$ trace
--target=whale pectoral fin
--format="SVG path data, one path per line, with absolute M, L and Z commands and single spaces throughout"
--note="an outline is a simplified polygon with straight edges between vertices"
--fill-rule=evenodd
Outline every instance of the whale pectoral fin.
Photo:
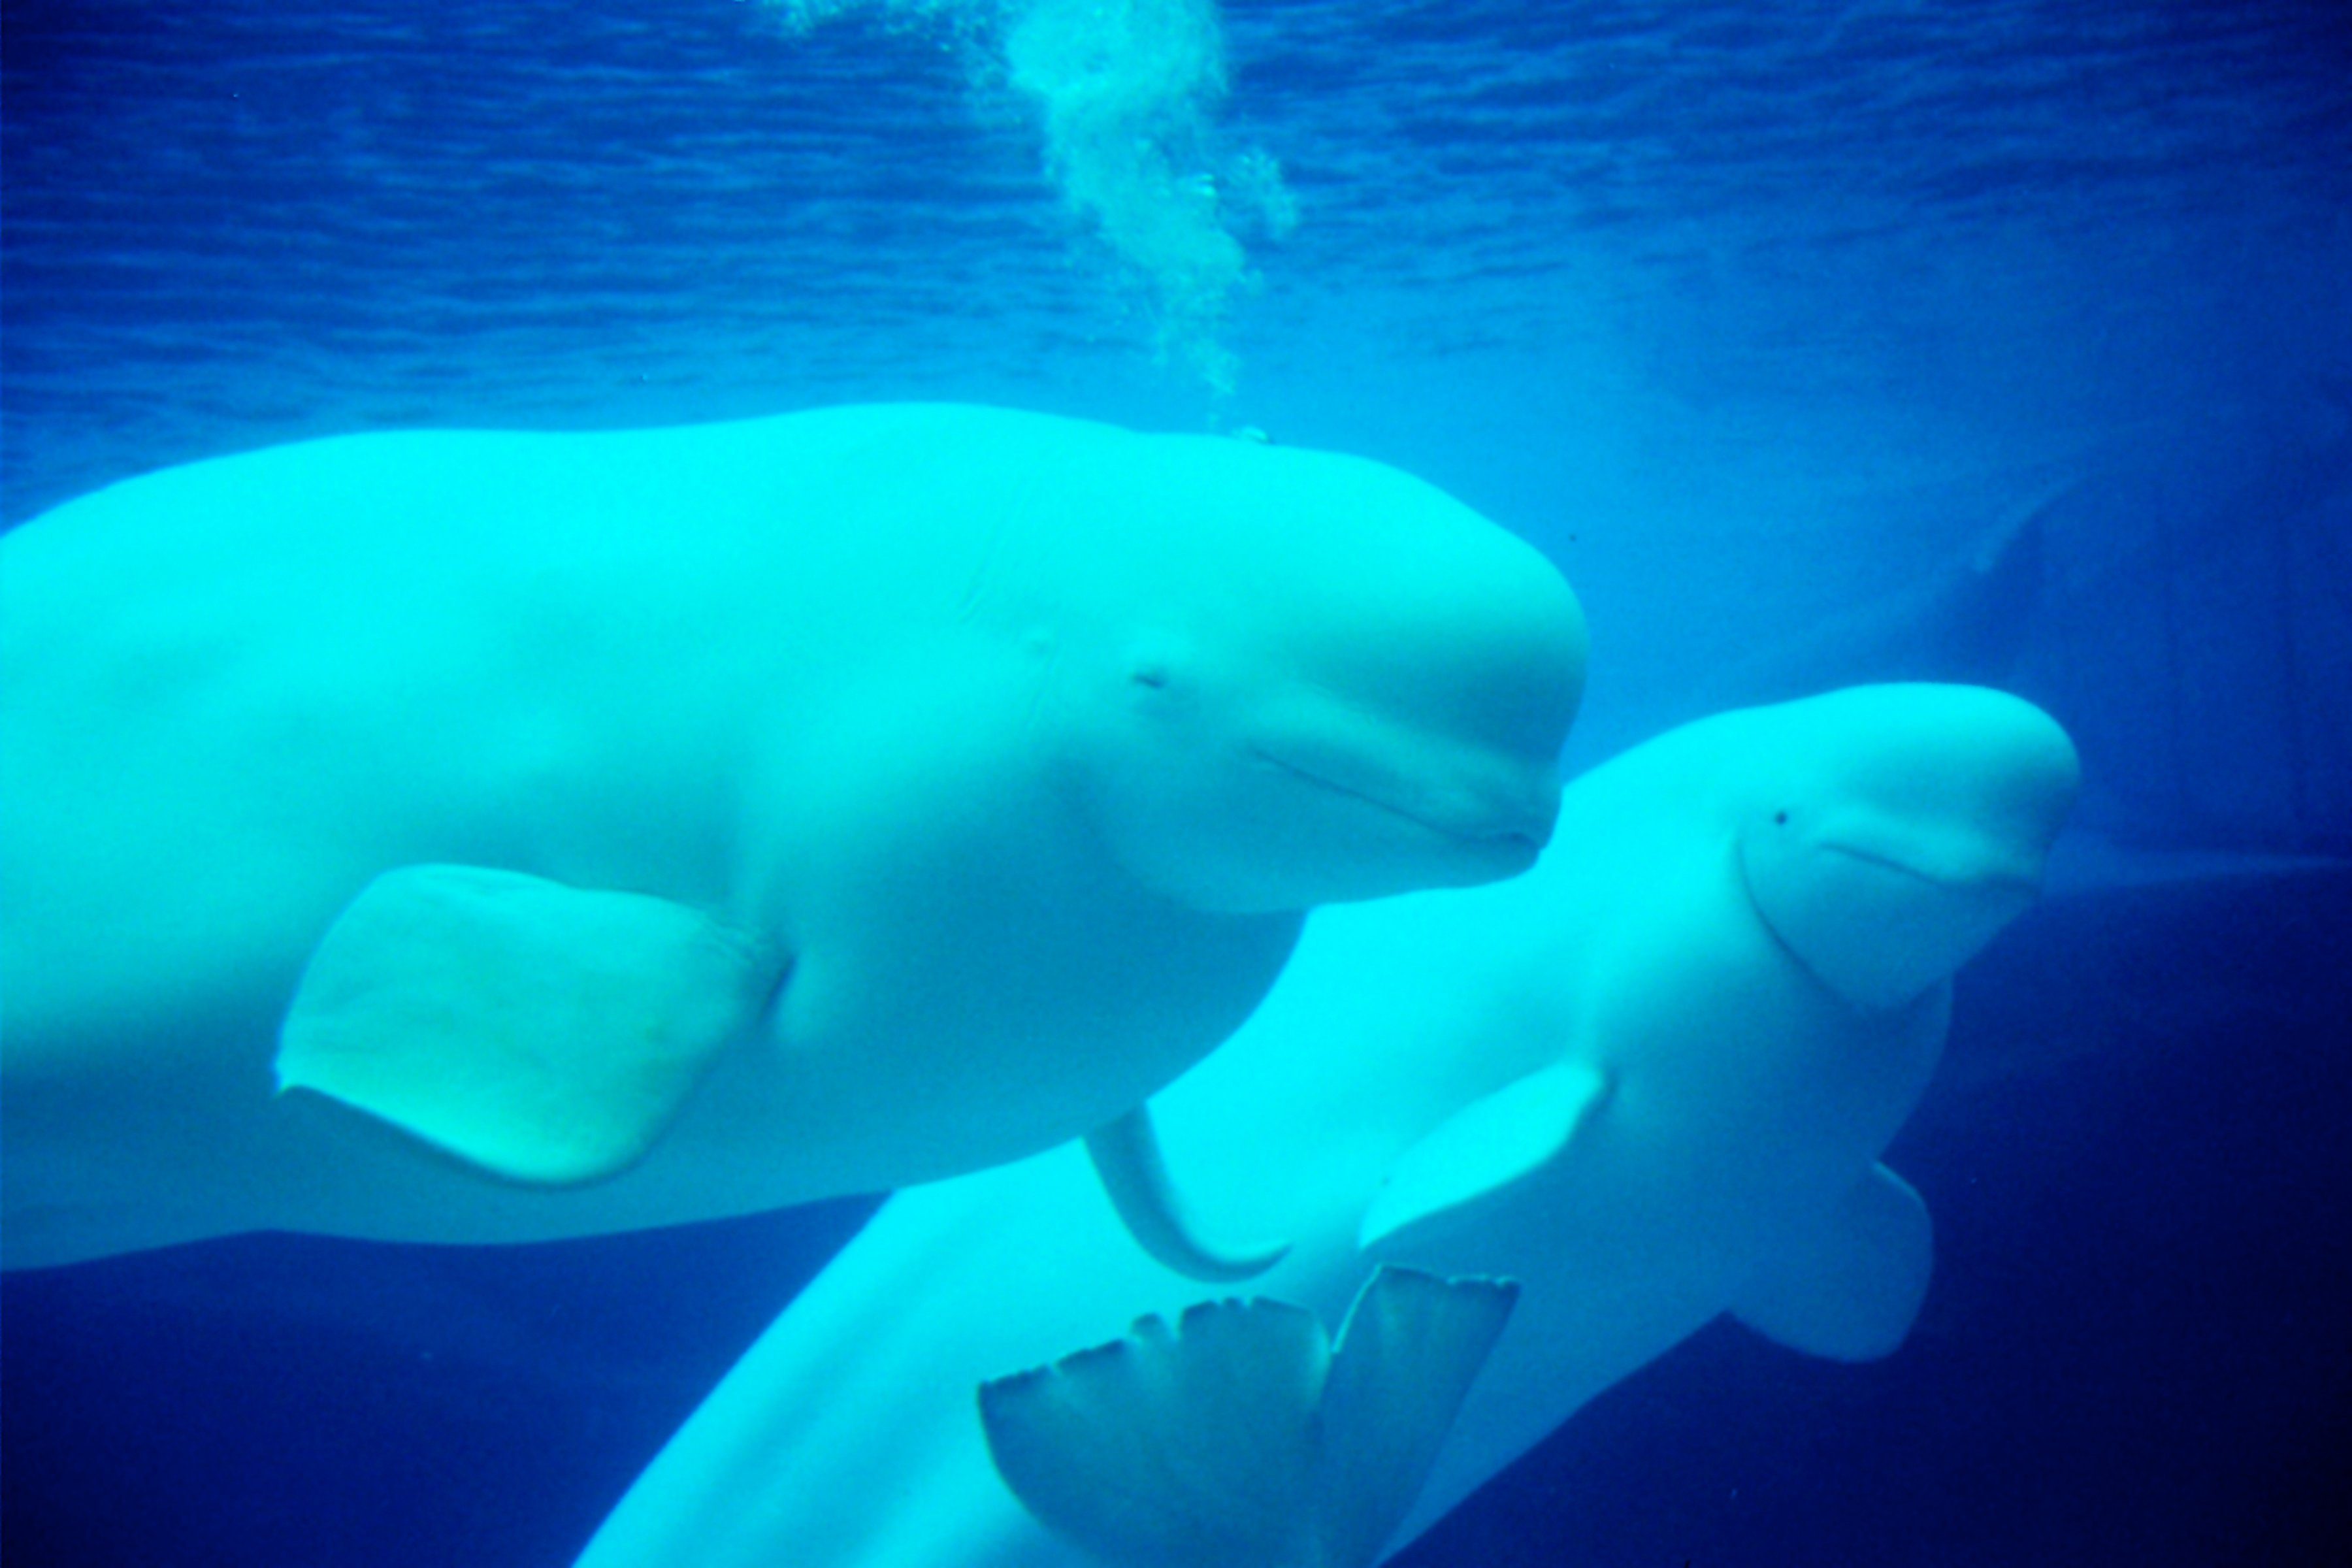
M 1933 1260 L 1932 1224 L 1925 1205 L 1915 1190 L 1883 1164 L 1875 1164 L 1819 1223 L 1806 1227 L 1745 1284 L 1732 1309 L 1738 1319 L 1776 1342 L 1808 1353 L 1848 1362 L 1874 1359 L 1892 1352 L 1907 1334 L 1926 1293 Z
M 1168 1173 L 1148 1105 L 1138 1107 L 1086 1136 L 1086 1146 L 1103 1187 L 1123 1224 L 1147 1254 L 1172 1271 L 1209 1283 L 1245 1280 L 1270 1268 L 1289 1251 L 1286 1244 L 1225 1253 L 1208 1245 L 1194 1234 L 1192 1221 Z
M 1509 1318 L 1519 1290 L 1516 1282 L 1484 1279 L 1443 1279 L 1419 1271 L 1382 1266 L 1360 1291 L 1342 1329 L 1322 1403 L 1324 1443 L 1318 1506 L 1325 1568 L 1348 1568 L 1372 1563 L 1416 1500 L 1469 1389 Z
M 369 1113 L 490 1173 L 522 1182 L 562 1184 L 610 1174 L 638 1158 L 662 1132 L 719 1050 L 756 1018 L 781 967 L 759 942 L 682 905 L 635 894 L 580 890 L 508 870 L 420 864 L 379 875 L 340 915 L 313 952 L 282 1028 L 275 1064 L 279 1089 L 309 1089 Z
M 1292 1568 L 1309 1560 L 1318 1405 L 1329 1363 L 1328 1342 L 1312 1313 L 1280 1302 L 1228 1300 L 1192 1307 L 1172 1331 L 1157 1316 L 1141 1319 L 1126 1338 L 980 1387 L 980 1413 L 992 1456 L 1007 1486 L 1041 1521 L 1078 1546 L 1118 1568 Z
M 1357 1245 L 1362 1249 L 1406 1226 L 1473 1202 L 1532 1174 L 1558 1158 L 1608 1097 L 1608 1079 L 1595 1067 L 1571 1061 L 1533 1073 L 1463 1108 L 1401 1155 L 1389 1171 L 1360 1223 Z

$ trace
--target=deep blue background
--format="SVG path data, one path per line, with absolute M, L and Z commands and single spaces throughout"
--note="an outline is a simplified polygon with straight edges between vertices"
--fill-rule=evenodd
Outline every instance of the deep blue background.
M 1233 89 L 1208 155 L 1260 145 L 1282 160 L 1302 221 L 1286 242 L 1246 234 L 1259 279 L 1223 327 L 1241 373 L 1228 397 L 1153 354 L 1151 299 L 1059 201 L 1027 107 L 989 71 L 987 44 L 857 14 L 796 38 L 733 1 L 0 0 L 0 514 L 11 524 L 97 483 L 171 462 L 328 431 L 403 425 L 602 426 L 727 416 L 862 397 L 974 396 L 1175 427 L 1245 424 L 1403 463 L 1536 539 L 1567 566 L 1594 618 L 1596 661 L 1577 755 L 1594 757 L 1711 703 L 1760 695 L 1774 653 L 1927 580 L 2019 506 L 2050 494 L 2038 586 L 1996 677 L 2053 707 L 2084 747 L 2084 827 L 2054 894 L 1965 975 L 1950 1065 L 1892 1156 L 1937 1216 L 1939 1274 L 1917 1334 L 1891 1362 L 1858 1369 L 1807 1362 L 1721 1324 L 1606 1396 L 1406 1558 L 1416 1564 L 2316 1563 L 2345 1529 L 2351 1321 L 2352 620 L 2352 46 L 2340 4 L 1251 2 L 1225 7 Z M 677 1422 L 856 1221 L 855 1206 L 529 1249 L 425 1250 L 259 1236 L 0 1282 L 0 1535 L 9 1563 L 562 1565 Z M 1914 673 L 1901 634 L 1861 646 L 1851 677 Z

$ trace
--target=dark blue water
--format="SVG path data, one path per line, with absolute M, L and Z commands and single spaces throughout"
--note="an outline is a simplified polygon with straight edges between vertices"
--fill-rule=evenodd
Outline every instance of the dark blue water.
M 2352 23 L 2338 4 L 1230 3 L 1222 16 L 1229 86 L 1137 111 L 1166 176 L 1118 187 L 1143 210 L 1211 215 L 1173 250 L 1121 249 L 1113 211 L 1080 200 L 1089 132 L 1058 146 L 990 18 L 854 7 L 804 32 L 733 0 L 354 1 L 5 0 L 0 16 L 0 512 L 10 522 L 119 476 L 327 431 L 416 425 L 618 426 L 889 397 L 979 398 L 1172 427 L 1241 426 L 1378 456 L 1434 479 L 1556 554 L 1595 623 L 1582 758 L 1799 675 L 1972 674 L 2043 700 L 2084 745 L 2084 825 L 2052 897 L 1964 975 L 1949 1068 L 1892 1156 L 1937 1215 L 1939 1273 L 1918 1331 L 1887 1363 L 1828 1367 L 1721 1325 L 1608 1395 L 1403 1559 L 1416 1564 L 2309 1563 L 2352 1532 L 2351 1167 L 2352 857 Z M 548 1248 L 439 1251 L 256 1237 L 0 1283 L 0 1535 L 10 1564 L 563 1564 L 659 1443 L 856 1219 L 844 1209 Z M 1964 639 L 1925 592 L 2019 517 L 2032 517 L 2031 592 L 1989 601 Z

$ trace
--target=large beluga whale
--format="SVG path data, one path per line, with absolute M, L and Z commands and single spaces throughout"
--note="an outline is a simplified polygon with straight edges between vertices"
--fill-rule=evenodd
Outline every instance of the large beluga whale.
M 975 407 L 886 405 L 630 434 L 409 433 L 333 438 L 167 469 L 65 504 L 0 540 L 0 994 L 5 994 L 5 1260 L 33 1266 L 258 1227 L 456 1242 L 522 1240 L 685 1221 L 933 1179 L 1026 1154 L 1087 1131 L 1130 1219 L 1159 1254 L 1206 1276 L 1255 1266 L 1199 1250 L 1168 1203 L 1141 1102 L 1237 1026 L 1274 982 L 1310 905 L 1511 876 L 1534 861 L 1558 807 L 1557 755 L 1580 693 L 1586 634 L 1572 593 L 1538 552 L 1439 491 L 1371 460 Z
M 1694 722 L 1633 749 L 1570 784 L 1556 837 L 1533 871 L 1509 883 L 1318 910 L 1283 979 L 1247 1026 L 1153 1102 L 1170 1163 L 1212 1235 L 1293 1237 L 1293 1251 L 1248 1289 L 1334 1328 L 1351 1300 L 1399 1273 L 1458 1280 L 1423 1316 L 1418 1355 L 1381 1355 L 1335 1418 L 1330 1404 L 1355 1324 L 1326 1363 L 1293 1318 L 1246 1303 L 1216 1304 L 1127 1240 L 1075 1147 L 895 1196 L 777 1321 L 647 1469 L 589 1546 L 580 1568 L 794 1563 L 797 1568 L 1066 1568 L 1090 1560 L 1036 1521 L 1023 1497 L 1108 1563 L 1213 1568 L 1188 1541 L 1273 1543 L 1213 1567 L 1353 1568 L 1399 1549 L 1602 1390 L 1726 1311 L 1785 1344 L 1842 1359 L 1881 1356 L 1904 1338 L 1928 1280 L 1932 1246 L 1924 1205 L 1877 1158 L 1924 1090 L 1947 1034 L 1953 972 L 2029 902 L 2078 780 L 2068 737 L 2032 705 L 1981 688 L 1866 687 Z M 1517 1282 L 1507 1325 L 1480 1296 L 1479 1278 Z M 1410 1469 L 1419 1500 L 1381 1504 Z M 1246 1420 L 1215 1417 L 1248 1394 Z

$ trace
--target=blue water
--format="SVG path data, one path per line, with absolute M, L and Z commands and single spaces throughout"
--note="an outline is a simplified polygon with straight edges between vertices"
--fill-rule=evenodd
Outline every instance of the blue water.
M 389 426 L 613 426 L 730 416 L 866 398 L 978 398 L 1171 428 L 1240 427 L 1383 458 L 1439 482 L 1556 555 L 1594 620 L 1593 686 L 1573 754 L 1588 761 L 1716 703 L 1769 695 L 1775 667 L 1829 631 L 1853 677 L 1942 673 L 1885 614 L 2011 518 L 2039 515 L 2037 588 L 1969 658 L 2059 714 L 2084 745 L 2087 791 L 2052 896 L 1964 975 L 1949 1067 L 1892 1156 L 1937 1217 L 1937 1281 L 1913 1342 L 1876 1366 L 1810 1363 L 1722 1324 L 1614 1391 L 1401 1560 L 1412 1565 L 2301 1563 L 2351 1533 L 2352 1072 L 2352 20 L 2339 4 L 1235 1 L 1222 8 L 1223 95 L 1160 34 L 1129 65 L 1124 116 L 1092 122 L 990 8 L 848 4 L 804 26 L 736 1 L 7 0 L 0 7 L 0 519 L 168 463 L 307 436 Z M 0 1284 L 0 1535 L 9 1563 L 562 1565 L 706 1388 L 856 1220 L 845 1207 L 541 1249 L 429 1250 L 258 1237 L 34 1275 Z

